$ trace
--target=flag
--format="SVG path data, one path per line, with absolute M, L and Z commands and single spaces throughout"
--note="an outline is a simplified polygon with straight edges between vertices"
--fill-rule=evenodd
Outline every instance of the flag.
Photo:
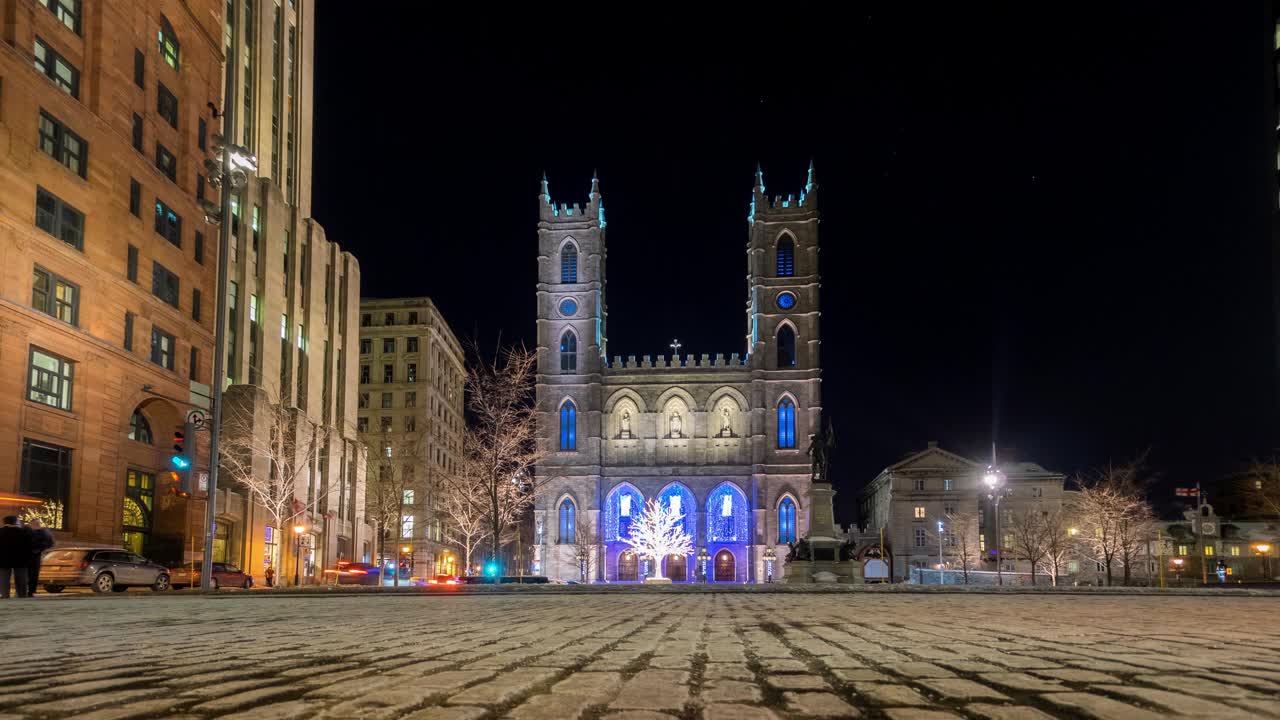
M 1175 495 L 1179 497 L 1195 497 L 1198 493 L 1197 488 L 1175 488 Z

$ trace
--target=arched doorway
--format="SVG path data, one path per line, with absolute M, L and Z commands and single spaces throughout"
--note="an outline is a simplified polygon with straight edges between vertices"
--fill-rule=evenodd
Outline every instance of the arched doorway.
M 714 582 L 733 582 L 736 578 L 736 563 L 734 555 L 728 549 L 722 549 L 715 555 L 714 562 Z
M 617 569 L 617 577 L 619 581 L 634 581 L 638 580 L 638 561 L 637 557 L 633 551 L 628 550 L 623 552 L 618 556 Z
M 675 582 L 685 582 L 687 579 L 687 569 L 686 556 L 682 555 L 674 554 L 666 557 L 665 572 L 665 577 Z

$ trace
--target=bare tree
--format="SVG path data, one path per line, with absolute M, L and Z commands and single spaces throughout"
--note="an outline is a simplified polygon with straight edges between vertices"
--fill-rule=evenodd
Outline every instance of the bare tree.
M 388 536 L 394 537 L 398 545 L 404 539 L 412 549 L 415 528 L 409 528 L 407 538 L 405 532 L 405 507 L 418 501 L 426 488 L 417 468 L 425 464 L 422 437 L 417 435 L 395 434 L 384 430 L 380 435 L 371 435 L 364 438 L 367 460 L 366 485 L 366 515 L 377 526 L 378 556 L 385 567 L 385 543 Z M 393 585 L 399 587 L 399 562 L 393 575 Z
M 1143 494 L 1140 475 L 1145 454 L 1131 462 L 1120 466 L 1111 465 L 1087 473 L 1078 479 L 1081 489 L 1075 498 L 1074 511 L 1079 520 L 1081 531 L 1077 537 L 1079 548 L 1085 556 L 1104 566 L 1107 586 L 1113 585 L 1114 565 L 1118 562 L 1123 563 L 1125 583 L 1129 581 L 1132 561 L 1136 558 L 1137 548 L 1146 538 L 1153 513 Z
M 1047 540 L 1046 512 L 1037 504 L 1012 512 L 1008 527 L 1012 540 L 1012 548 L 1029 563 L 1032 585 L 1036 585 L 1036 570 L 1044 559 Z
M 639 557 L 647 557 L 652 559 L 658 569 L 663 559 L 673 555 L 686 556 L 693 551 L 692 539 L 684 530 L 684 515 L 669 505 L 665 507 L 656 499 L 650 499 L 640 515 L 631 523 L 629 535 L 621 540 L 633 549 Z
M 325 498 L 319 489 L 313 492 L 307 482 L 318 469 L 333 431 L 326 426 L 312 424 L 301 409 L 287 405 L 274 390 L 253 386 L 240 386 L 244 389 L 240 395 L 224 394 L 223 426 L 220 441 L 219 460 L 222 473 L 249 493 L 251 501 L 264 509 L 276 533 L 280 533 L 298 518 L 302 517 Z
M 491 362 L 479 361 L 480 352 L 476 351 L 477 360 L 468 371 L 466 386 L 471 423 L 464 441 L 464 454 L 468 455 L 484 488 L 487 503 L 489 552 L 490 559 L 496 563 L 504 534 L 533 503 L 538 486 L 545 482 L 532 471 L 543 452 L 537 441 L 537 416 L 533 401 L 536 372 L 536 353 L 520 348 L 509 347 L 498 351 Z
M 1254 507 L 1269 516 L 1280 516 L 1280 459 L 1274 456 L 1266 460 L 1253 460 L 1242 482 L 1245 483 L 1245 495 Z
M 574 554 L 579 566 L 582 582 L 589 582 L 594 577 L 598 564 L 598 550 L 601 539 L 596 524 L 586 517 L 575 518 L 574 546 Z
M 949 529 L 946 543 L 958 561 L 962 570 L 964 584 L 969 584 L 969 570 L 977 565 L 981 555 L 979 540 L 979 513 L 975 510 L 948 513 L 945 517 L 946 525 Z
M 445 528 L 445 539 L 460 548 L 463 554 L 465 573 L 471 574 L 472 558 L 479 545 L 487 538 L 490 526 L 489 521 L 487 486 L 481 473 L 482 468 L 471 454 L 465 452 L 457 464 L 456 470 L 443 476 L 440 491 L 441 509 L 447 517 Z
M 1074 537 L 1071 532 L 1073 528 L 1071 513 L 1067 507 L 1060 506 L 1046 514 L 1043 519 L 1045 532 L 1043 545 L 1044 555 L 1041 561 L 1041 567 L 1045 574 L 1049 576 L 1052 585 L 1057 586 L 1059 578 L 1071 555 Z

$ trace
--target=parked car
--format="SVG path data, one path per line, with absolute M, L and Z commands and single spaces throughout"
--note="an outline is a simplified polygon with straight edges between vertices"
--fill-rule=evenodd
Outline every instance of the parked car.
M 100 548 L 71 546 L 52 549 L 43 555 L 41 574 L 41 582 L 46 592 L 57 593 L 67 586 L 89 586 L 97 593 L 121 592 L 132 586 L 146 586 L 155 591 L 169 590 L 171 586 L 171 576 L 168 568 L 121 548 Z
M 215 590 L 226 587 L 247 589 L 253 587 L 253 578 L 234 565 L 215 561 L 212 565 L 211 588 Z M 170 570 L 172 586 L 176 588 L 189 587 L 198 587 L 201 581 L 202 563 L 196 562 L 194 566 L 194 575 L 192 564 L 175 566 Z
M 381 570 L 377 564 L 369 563 L 357 563 L 344 560 L 338 562 L 336 567 L 324 570 L 326 581 L 338 584 L 363 585 L 378 585 L 381 578 Z

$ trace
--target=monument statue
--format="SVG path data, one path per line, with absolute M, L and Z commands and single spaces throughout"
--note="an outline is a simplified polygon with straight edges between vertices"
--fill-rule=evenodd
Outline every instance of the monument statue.
M 811 458 L 811 476 L 814 481 L 827 482 L 831 458 L 836 442 L 833 424 L 828 423 L 826 427 L 813 436 L 808 451 Z
M 678 438 L 682 437 L 682 420 L 679 413 L 672 413 L 670 417 L 670 437 L 674 438 Z
M 723 407 L 721 413 L 721 422 L 720 435 L 726 437 L 732 435 L 731 415 L 729 407 Z
M 621 416 L 619 436 L 622 438 L 631 438 L 631 417 L 629 411 L 624 409 Z

